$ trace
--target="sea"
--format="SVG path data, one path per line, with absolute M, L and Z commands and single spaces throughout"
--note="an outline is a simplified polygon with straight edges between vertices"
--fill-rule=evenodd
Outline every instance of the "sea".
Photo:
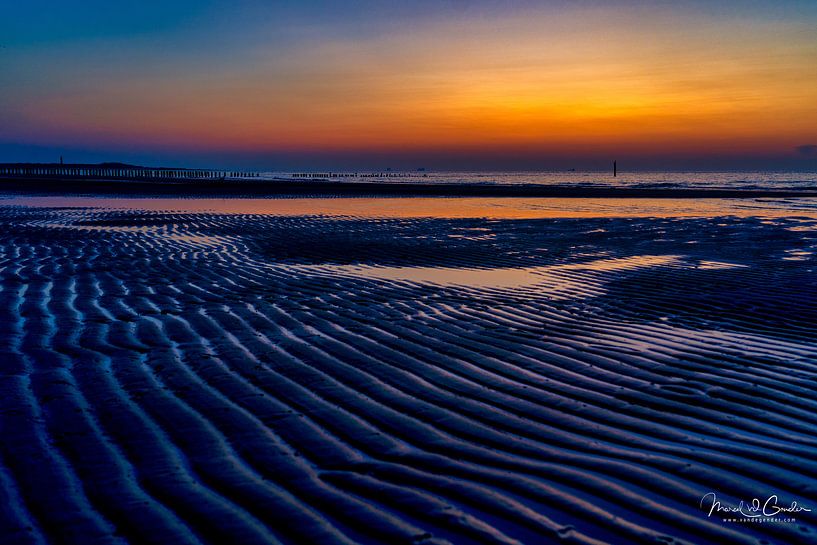
M 525 185 L 529 184 L 582 187 L 676 188 L 739 189 L 804 189 L 817 188 L 817 165 L 813 171 L 659 171 L 619 172 L 614 177 L 612 172 L 582 171 L 505 172 L 401 171 L 342 171 L 262 172 L 257 175 L 259 180 L 322 179 L 349 182 L 367 182 L 386 181 L 394 183 L 417 183 Z

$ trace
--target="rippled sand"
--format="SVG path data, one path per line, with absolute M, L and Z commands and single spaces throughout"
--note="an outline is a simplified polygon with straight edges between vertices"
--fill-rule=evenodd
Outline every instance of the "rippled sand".
M 549 204 L 518 205 L 469 203 L 487 211 L 472 218 L 446 200 L 436 200 L 431 213 L 417 199 L 403 204 L 335 200 L 311 208 L 259 200 L 251 211 L 193 201 L 125 203 L 9 200 L 0 209 L 0 543 L 457 543 L 815 543 L 817 503 L 817 306 L 817 222 L 810 202 L 683 203 L 679 212 L 654 213 L 650 203 L 590 204 Z M 757 524 L 727 522 L 700 509 L 701 496 L 714 491 L 726 501 L 778 494 L 783 505 L 795 500 L 815 511 L 798 513 L 796 522 Z

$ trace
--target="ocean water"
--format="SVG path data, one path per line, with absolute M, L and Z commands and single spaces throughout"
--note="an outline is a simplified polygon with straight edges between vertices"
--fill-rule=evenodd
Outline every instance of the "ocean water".
M 382 181 L 412 183 L 467 183 L 511 185 L 528 184 L 593 187 L 676 188 L 779 189 L 817 187 L 817 163 L 814 171 L 793 172 L 771 171 L 728 171 L 708 172 L 674 171 L 632 172 L 620 171 L 615 178 L 611 172 L 585 171 L 511 172 L 447 172 L 425 171 L 346 171 L 262 172 L 260 179 L 304 179 L 317 178 L 350 182 L 365 182 Z

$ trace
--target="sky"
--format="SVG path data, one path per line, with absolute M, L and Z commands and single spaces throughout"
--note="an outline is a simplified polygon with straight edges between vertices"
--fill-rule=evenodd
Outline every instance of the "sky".
M 814 0 L 634 1 L 346 1 L 82 1 L 0 1 L 0 161 L 92 161 L 119 160 L 142 164 L 275 170 L 354 169 L 526 170 L 607 168 L 613 158 L 635 170 L 668 169 L 817 169 L 817 4 Z

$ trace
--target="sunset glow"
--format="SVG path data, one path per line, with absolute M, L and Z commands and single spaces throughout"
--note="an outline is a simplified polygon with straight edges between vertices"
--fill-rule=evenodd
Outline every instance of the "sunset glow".
M 176 20 L 134 30 L 124 27 L 90 37 L 65 36 L 58 41 L 13 40 L 0 51 L 0 65 L 7 83 L 0 87 L 0 153 L 23 146 L 134 153 L 157 160 L 171 151 L 195 164 L 214 154 L 223 162 L 241 158 L 266 167 L 295 167 L 314 161 L 364 164 L 367 157 L 456 168 L 470 156 L 477 167 L 547 167 L 578 160 L 590 166 L 616 155 L 649 165 L 675 161 L 694 167 L 734 158 L 759 157 L 811 166 L 816 158 L 796 148 L 817 142 L 817 12 L 811 3 L 785 2 L 775 13 L 759 8 L 708 9 L 693 1 L 649 7 L 634 4 L 556 3 L 548 6 L 456 3 L 444 8 L 423 5 L 409 18 L 400 7 L 372 9 L 361 3 L 332 20 L 313 18 L 316 7 L 287 8 L 252 7 L 253 17 L 234 18 L 213 6 L 178 14 Z M 19 20 L 0 23 L 32 30 L 22 12 Z

